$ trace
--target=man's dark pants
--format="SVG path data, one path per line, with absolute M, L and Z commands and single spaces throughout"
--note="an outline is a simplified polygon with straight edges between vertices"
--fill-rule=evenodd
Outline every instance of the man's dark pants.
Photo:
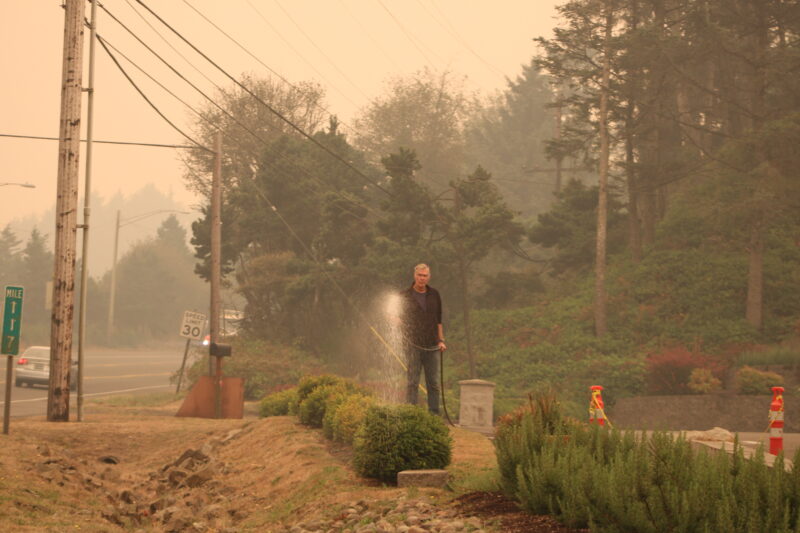
M 428 408 L 431 413 L 439 414 L 439 406 L 440 386 L 439 382 L 440 364 L 440 351 L 436 351 L 424 350 L 416 348 L 411 348 L 407 351 L 408 355 L 407 384 L 407 403 L 417 405 L 421 369 L 424 369 L 425 375 L 425 383 L 427 391 L 427 396 Z

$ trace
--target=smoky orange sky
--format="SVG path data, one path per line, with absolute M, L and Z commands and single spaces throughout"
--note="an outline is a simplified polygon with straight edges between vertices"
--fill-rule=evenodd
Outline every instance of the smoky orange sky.
M 320 83 L 327 91 L 327 108 L 349 124 L 362 108 L 385 90 L 388 78 L 407 75 L 426 67 L 467 77 L 467 88 L 488 96 L 506 87 L 506 76 L 513 79 L 537 51 L 533 37 L 552 34 L 558 0 L 144 0 L 146 4 L 233 75 L 270 76 L 269 71 L 198 15 L 198 10 L 248 49 L 254 56 L 291 82 L 310 80 Z M 0 134 L 54 137 L 58 135 L 63 36 L 63 11 L 60 0 L 3 1 L 4 15 L 0 21 L 0 68 L 4 79 L 0 87 Z M 123 77 L 100 46 L 96 47 L 94 139 L 183 145 L 186 141 L 150 108 Z M 175 149 L 94 145 L 92 191 L 106 198 L 116 193 L 130 194 L 150 183 L 188 207 L 200 202 L 184 186 L 181 162 Z M 36 185 L 36 189 L 0 186 L 0 228 L 20 216 L 40 213 L 54 205 L 58 142 L 0 137 L 0 183 L 26 182 Z M 104 0 L 103 5 L 160 54 L 208 94 L 213 94 L 213 85 L 206 76 L 221 86 L 230 86 L 231 81 L 184 45 L 134 0 Z M 165 67 L 102 10 L 98 9 L 98 33 L 169 89 L 195 107 L 202 107 L 204 99 Z M 190 132 L 191 112 L 125 60 L 120 60 L 144 91 L 173 122 Z M 84 80 L 88 73 L 88 29 L 85 33 Z M 190 60 L 190 66 L 164 39 Z M 81 192 L 85 158 L 81 153 Z

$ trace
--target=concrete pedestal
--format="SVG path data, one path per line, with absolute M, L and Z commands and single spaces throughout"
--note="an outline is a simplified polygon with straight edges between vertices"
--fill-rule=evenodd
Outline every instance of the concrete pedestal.
M 493 404 L 495 383 L 483 380 L 474 379 L 460 381 L 460 402 L 459 425 L 466 429 L 487 434 L 493 434 Z

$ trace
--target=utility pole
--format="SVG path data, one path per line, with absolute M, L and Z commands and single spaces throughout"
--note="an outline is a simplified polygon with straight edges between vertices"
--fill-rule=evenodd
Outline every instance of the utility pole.
M 215 410 L 216 418 L 221 418 L 221 357 L 216 356 L 216 372 L 212 373 L 213 359 L 211 355 L 211 349 L 219 342 L 220 318 L 221 311 L 220 298 L 221 266 L 221 166 L 222 144 L 222 132 L 218 131 L 215 138 L 215 157 L 212 177 L 211 200 L 211 233 L 210 238 L 211 250 L 210 295 L 210 340 L 209 371 L 210 375 L 216 374 L 214 379 L 215 385 Z
M 115 236 L 113 248 L 113 257 L 111 271 L 111 275 L 109 297 L 109 304 L 107 318 L 106 342 L 110 346 L 113 332 L 115 302 L 116 282 L 116 270 L 118 251 L 118 245 L 120 225 L 120 210 L 117 210 L 115 229 Z
M 53 288 L 50 344 L 51 354 L 47 412 L 47 421 L 69 421 L 69 375 L 71 359 L 75 275 L 79 163 L 82 75 L 83 30 L 85 0 L 65 0 L 65 23 L 63 53 L 61 108 L 59 128 L 59 152 L 58 161 Z
M 88 291 L 88 262 L 90 215 L 91 181 L 93 134 L 94 85 L 95 47 L 95 40 L 97 21 L 97 0 L 91 0 L 88 87 L 86 88 L 87 94 L 87 119 L 84 203 L 82 232 L 81 286 L 79 306 L 78 350 L 77 403 L 77 421 L 83 421 L 83 397 L 84 355 L 86 332 L 87 297 Z

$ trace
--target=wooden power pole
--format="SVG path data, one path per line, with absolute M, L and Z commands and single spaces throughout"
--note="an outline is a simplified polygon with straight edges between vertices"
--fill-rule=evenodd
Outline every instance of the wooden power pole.
M 210 353 L 219 341 L 220 327 L 221 303 L 220 293 L 221 277 L 221 172 L 222 146 L 222 132 L 218 131 L 215 138 L 215 144 L 214 167 L 212 177 L 211 200 L 210 204 L 211 226 L 210 243 L 211 247 L 210 292 Z M 221 418 L 221 370 L 222 361 L 221 357 L 213 357 L 209 355 L 209 373 L 214 376 L 215 390 L 215 418 Z M 212 370 L 214 358 L 216 361 L 216 368 Z
M 69 421 L 69 378 L 72 344 L 77 228 L 77 218 L 82 80 L 83 31 L 85 0 L 65 0 L 65 24 L 64 35 L 57 185 L 54 278 L 52 298 L 50 374 L 47 413 L 47 421 Z

